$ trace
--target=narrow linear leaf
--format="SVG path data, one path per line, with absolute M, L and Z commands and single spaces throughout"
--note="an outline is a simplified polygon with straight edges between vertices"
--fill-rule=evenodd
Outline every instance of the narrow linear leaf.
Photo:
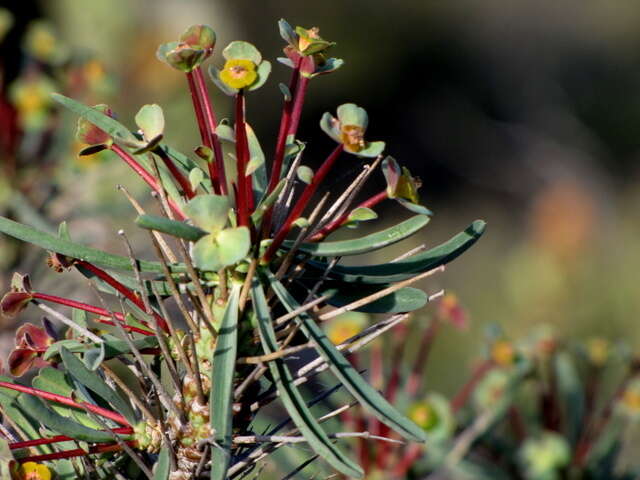
M 18 223 L 4 217 L 0 217 L 0 232 L 23 241 L 36 245 L 44 249 L 74 258 L 80 259 L 107 268 L 132 271 L 130 259 L 126 257 L 108 253 L 63 239 L 56 236 L 38 230 L 29 226 Z M 140 271 L 147 272 L 163 273 L 160 263 L 138 260 Z M 183 264 L 169 265 L 170 270 L 177 273 L 186 272 L 186 268 Z
M 102 431 L 92 429 L 84 426 L 58 414 L 47 408 L 41 399 L 27 394 L 21 394 L 18 400 L 28 414 L 49 429 L 77 440 L 89 442 L 113 442 L 113 436 L 109 433 Z
M 24 433 L 28 439 L 35 439 L 40 437 L 39 428 L 40 424 L 25 413 L 24 409 L 18 402 L 18 398 L 21 394 L 13 390 L 7 389 L 0 389 L 0 404 L 4 414 L 12 420 Z M 52 452 L 51 446 L 43 445 L 36 447 L 38 451 L 44 454 Z M 11 378 L 0 376 L 0 380 L 11 383 L 14 381 Z
M 318 256 L 327 257 L 337 256 L 356 255 L 375 251 L 396 243 L 405 239 L 416 233 L 426 225 L 429 221 L 430 217 L 423 215 L 417 215 L 392 227 L 357 239 L 331 242 L 307 243 L 302 243 L 299 248 L 300 251 Z
M 80 383 L 96 394 L 115 408 L 113 409 L 123 415 L 132 426 L 139 421 L 129 403 L 120 396 L 117 392 L 112 389 L 94 372 L 88 369 L 81 360 L 76 357 L 63 346 L 60 350 L 60 355 L 68 373 Z
M 49 347 L 43 356 L 43 360 L 47 360 L 56 355 L 59 355 L 60 350 L 63 346 L 73 353 L 87 352 L 98 347 L 96 344 L 87 344 L 78 342 L 75 340 L 62 340 L 55 343 Z M 129 346 L 125 341 L 109 335 L 103 336 L 105 351 L 105 360 L 116 356 L 131 353 Z M 132 341 L 138 350 L 144 350 L 150 348 L 154 348 L 158 347 L 158 342 L 156 336 L 146 336 L 143 338 Z
M 170 466 L 169 449 L 165 448 L 162 448 L 159 454 L 157 462 L 154 468 L 154 473 L 153 480 L 168 480 L 170 471 Z
M 136 218 L 135 223 L 142 228 L 159 231 L 183 239 L 194 242 L 198 240 L 202 237 L 207 234 L 207 232 L 197 227 L 189 225 L 183 222 L 172 220 L 165 217 L 143 214 Z
M 218 333 L 218 337 L 212 361 L 210 404 L 210 416 L 215 440 L 221 448 L 212 448 L 211 471 L 211 480 L 225 480 L 231 457 L 232 433 L 232 423 L 233 383 L 237 350 L 238 324 L 238 306 L 240 289 L 240 285 L 234 285 Z
M 356 309 L 352 311 L 371 313 L 387 313 L 410 312 L 421 308 L 428 303 L 429 296 L 422 290 L 410 287 L 406 287 L 389 294 L 381 298 Z M 323 295 L 333 293 L 330 299 L 326 300 L 328 304 L 337 307 L 341 307 L 373 294 L 380 290 L 387 287 L 387 285 L 381 286 L 376 285 L 376 289 L 366 286 L 358 286 L 355 288 L 330 288 L 322 292 Z
M 54 100 L 98 127 L 116 140 L 135 143 L 138 141 L 133 134 L 123 125 L 113 118 L 94 108 L 90 107 L 58 93 L 54 93 L 51 95 Z
M 339 449 L 330 440 L 307 406 L 300 392 L 294 384 L 292 374 L 282 359 L 277 359 L 269 363 L 270 370 L 284 405 L 293 422 L 316 453 L 325 459 L 332 467 L 348 476 L 362 478 L 364 474 L 361 468 L 350 459 Z M 270 354 L 276 352 L 278 348 L 275 332 L 273 328 L 269 308 L 261 284 L 255 278 L 252 287 L 252 300 L 257 318 L 261 341 L 265 354 Z
M 483 234 L 486 225 L 484 221 L 476 220 L 466 229 L 440 245 L 424 252 L 419 253 L 401 261 L 367 266 L 336 266 L 329 275 L 331 279 L 338 280 L 350 284 L 355 283 L 378 284 L 392 283 L 404 280 L 421 273 L 449 263 L 470 248 Z M 321 268 L 326 268 L 323 263 L 313 261 L 308 264 Z
M 359 374 L 330 340 L 326 336 L 322 330 L 308 314 L 304 313 L 296 317 L 296 322 L 300 325 L 303 332 L 315 345 L 318 352 L 325 360 L 335 375 L 358 401 L 381 421 L 409 440 L 421 442 L 427 440 L 424 431 L 418 426 L 399 412 Z M 265 271 L 270 284 L 283 306 L 290 312 L 300 307 L 295 300 L 271 272 Z

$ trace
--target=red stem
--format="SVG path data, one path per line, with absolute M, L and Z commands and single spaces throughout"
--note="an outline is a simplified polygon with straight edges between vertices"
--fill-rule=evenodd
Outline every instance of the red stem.
M 267 192 L 270 193 L 274 190 L 280 179 L 282 165 L 284 157 L 287 138 L 290 124 L 292 108 L 294 103 L 294 93 L 299 79 L 300 59 L 298 59 L 294 68 L 292 74 L 289 84 L 289 91 L 293 97 L 285 101 L 283 107 L 281 118 L 279 131 L 271 174 Z
M 15 442 L 8 445 L 11 450 L 33 447 L 36 446 L 45 445 L 67 441 L 73 441 L 74 439 L 70 437 L 62 435 L 53 436 L 53 437 L 37 439 L 19 442 Z M 130 427 L 120 427 L 122 428 L 111 429 L 110 431 L 115 434 L 131 434 L 134 430 Z
M 86 402 L 77 402 L 67 397 L 42 390 L 17 384 L 13 384 L 8 382 L 0 381 L 0 387 L 4 387 L 16 391 L 24 393 L 65 405 L 91 412 L 109 419 L 126 426 L 130 426 L 129 422 L 121 415 L 111 411 Z
M 193 190 L 189 181 L 176 166 L 172 160 L 166 152 L 161 148 L 157 148 L 154 152 L 159 156 L 171 174 L 180 186 L 185 196 L 189 199 L 193 198 L 195 196 L 195 192 Z
M 197 123 L 203 144 L 209 148 L 212 148 L 212 144 L 209 136 L 209 132 L 206 125 L 199 96 L 194 77 L 193 72 L 187 72 L 186 75 L 196 118 Z
M 392 370 L 385 392 L 385 397 L 390 403 L 394 403 L 397 390 L 400 383 L 402 362 L 404 351 L 403 347 L 408 333 L 408 328 L 403 322 L 395 328 L 393 356 L 391 360 Z M 377 465 L 379 469 L 384 471 L 391 451 L 392 451 L 392 445 L 386 442 L 378 442 Z M 391 430 L 386 424 L 380 424 L 379 428 L 380 436 L 389 436 Z
M 285 153 L 287 140 L 290 130 L 295 137 L 297 130 L 297 126 L 292 132 L 291 125 L 292 113 L 295 104 L 299 104 L 298 113 L 298 117 L 300 115 L 306 91 L 306 85 L 304 90 L 298 90 L 298 86 L 300 78 L 300 68 L 303 57 L 298 57 L 295 63 L 291 78 L 289 84 L 289 91 L 292 97 L 284 103 L 272 169 L 267 192 L 270 193 L 275 189 L 280 180 Z M 273 212 L 273 205 L 264 213 L 262 228 L 262 237 L 266 238 L 270 232 Z M 302 98 L 298 101 L 298 94 L 302 94 Z
M 137 173 L 151 188 L 153 190 L 160 193 L 160 187 L 156 179 L 139 164 L 131 155 L 118 145 L 114 143 L 110 148 L 115 153 Z M 181 221 L 187 218 L 182 212 L 178 205 L 171 198 L 167 198 L 170 207 L 174 212 L 174 213 Z
M 143 311 L 147 311 L 144 303 L 136 293 L 119 282 L 106 272 L 86 261 L 78 260 L 77 264 L 93 273 L 112 287 L 137 306 L 137 307 Z M 151 311 L 151 313 L 158 323 L 158 324 L 165 332 L 169 331 L 167 324 L 164 318 L 163 318 L 155 312 Z M 142 321 L 143 324 L 147 325 L 147 322 Z
M 252 194 L 248 184 L 252 180 L 246 176 L 246 169 L 249 159 L 249 154 L 248 143 L 245 124 L 245 96 L 241 89 L 236 96 L 235 109 L 236 137 L 237 182 L 238 189 L 237 193 L 236 204 L 238 212 L 238 224 L 241 226 L 249 226 L 249 196 Z
M 310 238 L 311 241 L 320 241 L 344 224 L 353 210 L 360 208 L 371 208 L 382 202 L 384 200 L 388 198 L 388 194 L 386 189 L 371 197 L 360 204 L 354 209 L 348 210 L 339 217 L 328 224 L 317 233 Z
M 433 342 L 439 329 L 440 323 L 437 319 L 432 319 L 422 338 L 420 346 L 410 374 L 406 389 L 408 394 L 412 396 L 416 394 L 422 379 L 423 373 L 426 366 Z
M 204 145 L 213 151 L 213 141 L 210 130 L 203 111 L 203 103 L 201 97 L 201 93 L 199 89 L 194 71 L 186 73 L 197 123 L 199 128 L 201 138 Z M 207 162 L 207 166 L 212 187 L 214 193 L 219 194 L 220 190 L 218 173 L 218 169 L 216 167 L 216 163 L 213 159 Z
M 294 97 L 290 123 L 286 136 L 293 135 L 295 138 L 299 124 L 309 81 L 309 77 L 300 74 L 297 84 Z
M 30 293 L 33 298 L 58 304 L 63 305 L 82 310 L 102 316 L 111 318 L 111 314 L 108 310 L 98 307 L 73 300 L 37 292 Z M 123 328 L 149 336 L 153 335 L 155 333 L 132 326 L 127 325 L 124 317 L 121 313 L 113 312 L 116 319 L 123 323 Z M 107 324 L 114 325 L 112 321 L 98 318 L 97 321 Z
M 120 451 L 122 448 L 119 444 L 115 443 L 109 444 L 101 444 L 90 447 L 88 452 L 82 449 L 76 449 L 35 456 L 26 457 L 16 460 L 20 463 L 30 462 L 41 462 L 55 460 L 87 455 L 89 454 L 104 453 L 116 451 Z M 135 441 L 127 441 L 126 444 L 130 446 L 134 446 L 138 443 Z
M 629 383 L 634 377 L 635 372 L 632 370 L 628 372 L 615 392 L 603 409 L 597 424 L 590 424 L 586 426 L 576 446 L 573 460 L 573 464 L 579 467 L 583 467 L 592 448 L 601 435 L 611 418 L 617 403 L 622 397 L 627 388 Z
M 405 478 L 408 471 L 411 467 L 422 454 L 421 446 L 417 444 L 411 444 L 406 451 L 404 455 L 398 463 L 393 469 L 392 478 Z
M 263 256 L 262 263 L 265 264 L 270 261 L 290 231 L 293 223 L 302 213 L 321 182 L 322 182 L 343 150 L 343 145 L 339 144 L 324 162 L 314 175 L 310 184 L 305 189 L 286 219 L 284 224 L 275 237 L 272 243 Z
M 466 403 L 476 386 L 484 377 L 489 370 L 494 367 L 493 361 L 489 360 L 486 360 L 479 365 L 478 365 L 467 382 L 451 401 L 451 407 L 454 414 L 458 412 Z
M 216 180 L 213 191 L 217 194 L 227 195 L 226 174 L 225 174 L 223 153 L 220 141 L 215 131 L 217 122 L 207 87 L 204 78 L 201 67 L 196 67 L 193 72 L 196 88 L 203 113 L 206 127 L 210 137 L 211 145 L 214 155 L 215 163 L 209 170 L 213 169 L 214 173 L 211 178 Z

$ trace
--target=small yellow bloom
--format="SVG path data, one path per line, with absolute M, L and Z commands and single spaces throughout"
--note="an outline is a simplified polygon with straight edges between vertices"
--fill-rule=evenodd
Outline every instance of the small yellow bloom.
M 360 312 L 349 312 L 339 316 L 332 320 L 326 328 L 327 337 L 336 345 L 341 343 L 359 333 L 364 329 L 368 322 L 368 315 Z
M 409 412 L 409 418 L 415 422 L 419 426 L 425 430 L 429 430 L 433 428 L 438 421 L 438 417 L 432 406 L 426 402 L 421 402 L 413 405 Z
M 320 40 L 319 31 L 319 27 L 311 27 L 313 28 L 304 30 L 304 34 L 300 34 L 299 39 L 299 43 L 298 47 L 301 52 L 303 52 L 312 44 L 314 40 Z
M 622 397 L 622 404 L 630 411 L 636 414 L 640 413 L 640 388 L 628 388 L 624 393 Z
M 239 89 L 247 87 L 253 84 L 257 79 L 256 65 L 253 61 L 242 59 L 230 59 L 225 64 L 224 69 L 220 72 L 220 77 L 223 82 L 234 89 Z
M 21 467 L 19 473 L 21 480 L 51 480 L 52 477 L 51 472 L 44 464 L 39 464 L 35 462 L 25 462 Z
M 344 146 L 345 150 L 352 152 L 358 152 L 365 148 L 364 133 L 365 133 L 363 128 L 359 126 L 353 125 L 343 125 L 341 128 L 341 134 L 340 139 Z
M 512 343 L 505 340 L 497 340 L 493 345 L 491 351 L 491 356 L 494 362 L 498 365 L 503 367 L 512 365 L 514 362 L 516 353 L 514 347 Z
M 610 342 L 603 338 L 596 337 L 591 339 L 587 342 L 587 351 L 589 359 L 593 365 L 600 367 L 604 365 L 607 361 L 609 357 L 610 351 Z
M 55 35 L 50 26 L 43 22 L 36 21 L 31 25 L 25 38 L 26 48 L 34 57 L 45 62 L 51 59 L 57 49 L 58 43 Z
M 89 60 L 84 66 L 84 72 L 87 81 L 90 85 L 94 86 L 105 78 L 106 74 L 104 66 L 100 61 L 96 60 Z

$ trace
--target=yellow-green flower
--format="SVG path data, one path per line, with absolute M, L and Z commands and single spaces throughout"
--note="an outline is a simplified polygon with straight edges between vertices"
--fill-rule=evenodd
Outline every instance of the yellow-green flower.
M 364 329 L 368 322 L 368 315 L 360 312 L 349 312 L 338 316 L 332 320 L 326 328 L 327 337 L 336 345 L 341 343 L 359 333 Z
M 516 351 L 513 344 L 506 340 L 498 340 L 491 346 L 491 357 L 494 362 L 498 365 L 504 367 L 511 366 L 515 362 L 516 356 Z
M 623 409 L 634 417 L 637 418 L 640 414 L 640 379 L 636 379 L 631 382 L 622 395 L 620 402 Z
M 432 406 L 426 402 L 420 402 L 415 404 L 410 408 L 408 416 L 412 421 L 425 430 L 429 430 L 433 428 L 438 421 L 438 417 Z
M 353 153 L 359 152 L 365 148 L 364 134 L 365 132 L 364 128 L 356 125 L 343 125 L 341 128 L 341 133 L 340 138 L 346 150 Z
M 39 464 L 35 462 L 26 462 L 20 466 L 19 475 L 20 480 L 51 480 L 52 476 L 51 472 L 48 467 L 43 464 Z
M 39 129 L 44 127 L 49 117 L 49 110 L 52 104 L 51 95 L 55 90 L 54 84 L 44 76 L 29 76 L 26 78 L 22 78 L 13 83 L 9 92 L 10 98 L 18 113 L 21 126 L 26 129 Z
M 236 89 L 240 89 L 251 86 L 257 79 L 256 64 L 250 60 L 242 59 L 231 59 L 227 60 L 223 69 L 220 73 L 220 79 L 227 85 Z
M 610 342 L 606 339 L 600 337 L 596 337 L 588 340 L 586 347 L 589 360 L 594 365 L 598 367 L 602 367 L 606 363 L 609 358 L 611 351 L 611 346 Z

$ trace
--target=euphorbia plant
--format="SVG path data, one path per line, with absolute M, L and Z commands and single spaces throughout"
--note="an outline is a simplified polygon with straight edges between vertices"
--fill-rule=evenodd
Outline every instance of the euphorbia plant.
M 369 432 L 327 432 L 322 423 L 333 414 L 318 419 L 309 407 L 331 393 L 333 389 L 309 399 L 301 386 L 327 368 L 369 414 L 410 442 L 422 442 L 426 434 L 369 384 L 346 358 L 385 331 L 397 316 L 423 307 L 431 297 L 410 285 L 437 272 L 471 246 L 485 230 L 480 220 L 440 246 L 419 249 L 389 263 L 361 266 L 339 266 L 340 258 L 380 250 L 418 233 L 429 222 L 429 211 L 418 204 L 417 182 L 390 157 L 383 160 L 384 142 L 368 140 L 366 110 L 348 102 L 322 118 L 321 126 L 337 143 L 316 172 L 301 164 L 304 150 L 297 131 L 310 80 L 338 69 L 343 62 L 326 54 L 332 43 L 321 38 L 317 29 L 293 28 L 282 19 L 279 30 L 287 43 L 282 63 L 294 69 L 289 86 L 281 86 L 284 102 L 276 148 L 268 169 L 265 155 L 247 120 L 247 95 L 267 82 L 271 66 L 251 43 L 234 41 L 223 50 L 224 64 L 209 71 L 214 83 L 235 100 L 234 119 L 217 121 L 201 65 L 213 53 L 217 36 L 208 26 L 192 26 L 175 42 L 160 46 L 157 57 L 186 75 L 202 144 L 194 146 L 195 159 L 164 144 L 165 120 L 159 105 L 144 105 L 135 118 L 138 129 L 133 132 L 117 121 L 108 106 L 88 107 L 58 94 L 53 99 L 80 115 L 78 137 L 88 145 L 83 156 L 110 148 L 150 186 L 158 203 L 150 214 L 123 190 L 138 213 L 135 224 L 149 231 L 149 248 L 157 254 L 155 262 L 136 259 L 124 231 L 119 232 L 129 255 L 119 256 L 75 243 L 63 222 L 57 237 L 0 217 L 0 231 L 49 250 L 51 264 L 58 271 L 76 270 L 89 279 L 97 302 L 87 303 L 43 293 L 20 275 L 1 303 L 6 314 L 15 314 L 34 304 L 47 314 L 47 338 L 35 338 L 33 325 L 19 337 L 11 366 L 14 374 L 41 368 L 30 386 L 5 377 L 0 383 L 0 404 L 11 428 L 5 431 L 9 448 L 22 466 L 40 464 L 64 477 L 65 472 L 99 478 L 199 478 L 235 478 L 249 473 L 267 454 L 288 443 L 305 442 L 336 471 L 357 478 L 364 473 L 333 439 L 370 436 Z M 371 208 L 385 198 L 396 198 L 417 214 L 399 224 L 350 240 L 324 241 L 335 230 L 377 217 Z M 385 316 L 355 337 L 336 347 L 318 324 L 347 311 L 364 311 Z M 346 155 L 365 163 L 353 183 L 327 206 L 329 173 L 338 171 Z M 365 182 L 382 162 L 389 187 L 362 208 L 354 201 Z M 254 420 L 264 406 L 281 401 L 289 418 L 267 431 L 254 431 Z M 305 364 L 290 363 L 300 350 L 312 350 L 317 358 Z M 233 162 L 224 162 L 225 144 Z

